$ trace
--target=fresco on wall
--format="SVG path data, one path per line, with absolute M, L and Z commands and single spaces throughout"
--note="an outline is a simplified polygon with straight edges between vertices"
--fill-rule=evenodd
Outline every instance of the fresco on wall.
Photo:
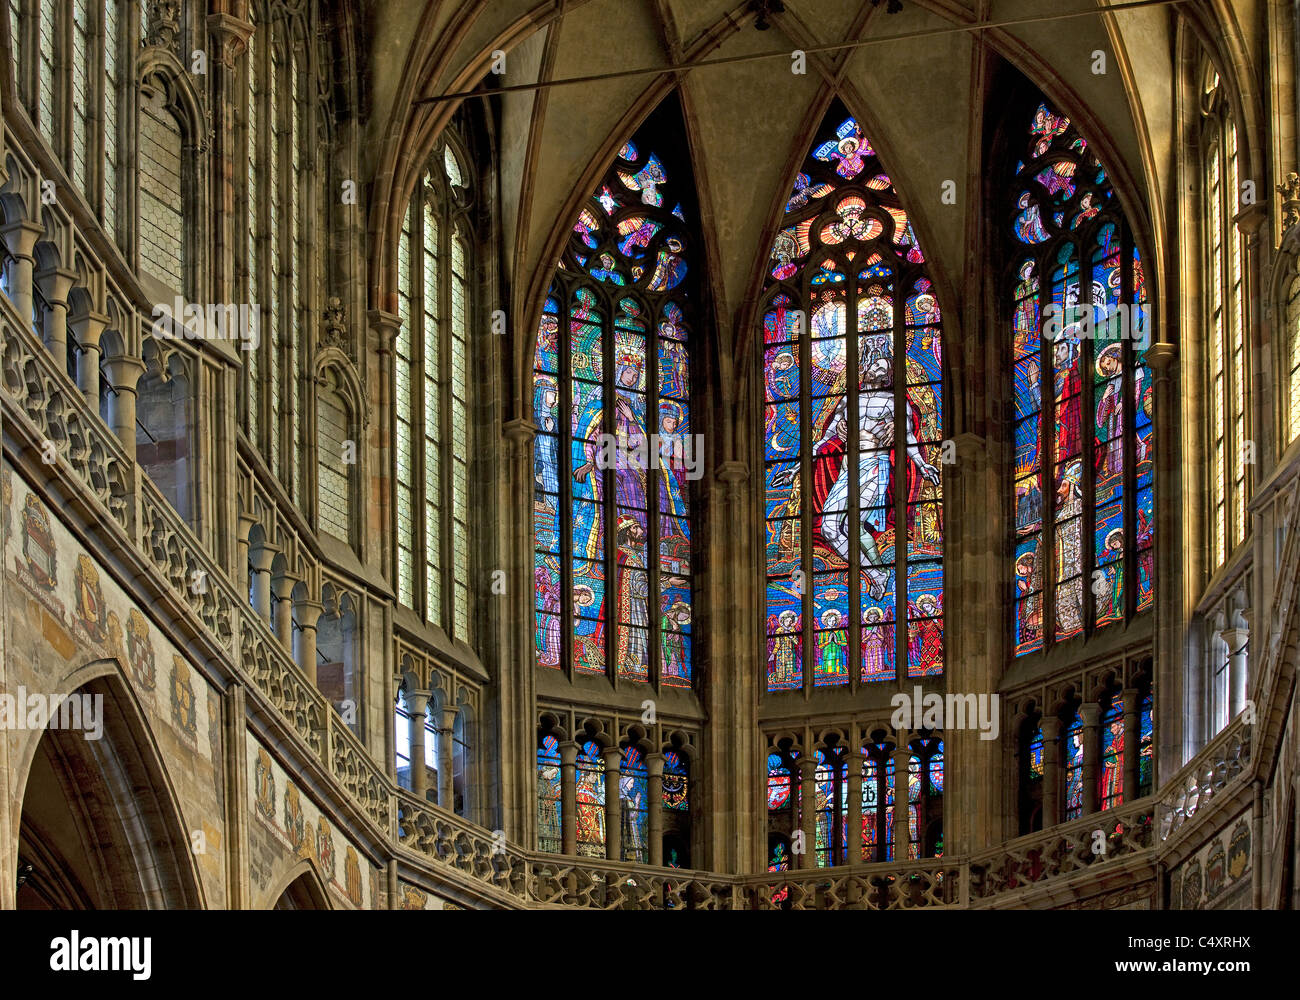
M 40 690 L 84 664 L 115 660 L 120 678 L 134 694 L 159 753 L 195 853 L 209 906 L 226 906 L 226 871 L 222 861 L 225 823 L 221 745 L 221 697 L 168 640 L 162 631 L 60 521 L 58 510 L 47 505 L 8 463 L 0 463 L 0 500 L 3 504 L 3 558 L 7 621 L 6 668 L 8 685 Z M 164 703 L 156 681 L 157 663 L 171 664 L 170 703 Z
M 1172 869 L 1170 876 L 1170 906 L 1179 909 L 1246 909 L 1251 905 L 1251 834 L 1248 815 L 1243 813 L 1208 841 L 1190 858 Z
M 345 837 L 250 732 L 248 760 L 249 793 L 252 799 L 252 815 L 256 818 L 249 830 L 250 876 L 263 895 L 271 891 L 287 871 L 303 859 L 313 860 L 337 906 L 369 909 L 387 906 L 380 889 L 383 873 Z M 275 900 L 263 898 L 261 905 L 274 905 Z

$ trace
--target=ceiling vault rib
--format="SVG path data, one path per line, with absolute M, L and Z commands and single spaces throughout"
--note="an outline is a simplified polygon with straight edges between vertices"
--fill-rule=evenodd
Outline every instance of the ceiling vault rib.
M 1182 5 L 1186 0 L 1124 0 L 1119 3 L 1082 10 L 1059 12 L 994 21 L 980 21 L 869 38 L 810 46 L 801 51 L 810 54 L 828 53 L 880 44 L 931 38 L 954 34 L 985 31 L 1047 22 L 1099 16 L 1147 8 Z M 663 65 L 504 86 L 453 92 L 421 98 L 411 103 L 415 105 L 433 104 L 507 93 L 533 91 L 642 76 L 683 73 L 690 70 L 775 59 L 790 59 L 790 49 L 752 53 L 695 61 L 674 65 Z

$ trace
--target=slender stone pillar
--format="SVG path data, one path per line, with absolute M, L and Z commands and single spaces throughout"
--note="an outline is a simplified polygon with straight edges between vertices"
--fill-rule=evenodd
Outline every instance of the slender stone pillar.
M 1060 763 L 1060 719 L 1054 715 L 1045 715 L 1040 722 L 1043 736 L 1043 761 L 1044 775 L 1043 786 L 1042 823 L 1044 830 L 1061 822 L 1061 808 L 1062 778 Z
M 113 392 L 110 402 L 109 424 L 118 438 L 129 460 L 134 462 L 136 458 L 136 405 L 138 380 L 145 370 L 145 364 L 138 358 L 127 355 L 118 355 L 105 359 L 108 380 Z
M 863 789 L 862 774 L 864 757 L 860 748 L 853 746 L 846 750 L 845 755 L 847 790 L 847 850 L 846 863 L 852 865 L 862 863 L 863 847 Z
M 910 826 L 909 778 L 911 753 L 906 743 L 900 743 L 892 753 L 894 764 L 894 860 L 901 863 L 909 860 Z
M 1219 636 L 1225 643 L 1229 652 L 1228 675 L 1229 720 L 1234 719 L 1244 710 L 1246 698 L 1248 665 L 1247 660 L 1247 651 L 1249 639 L 1249 629 L 1242 627 L 1230 627 L 1219 632 Z
M 318 658 L 317 647 L 319 619 L 324 609 L 323 603 L 308 599 L 297 600 L 294 608 L 299 626 L 295 644 L 295 659 L 299 667 L 313 686 L 318 686 Z
M 454 705 L 442 707 L 439 712 L 438 725 L 437 763 L 438 773 L 438 804 L 449 811 L 454 812 L 454 765 L 453 758 L 454 750 L 453 737 L 457 710 Z
M 410 726 L 411 762 L 411 792 L 422 801 L 427 800 L 428 778 L 426 759 L 426 729 L 427 709 L 430 692 L 426 690 L 406 691 L 405 698 Z
M 811 869 L 817 867 L 816 842 L 816 759 L 811 753 L 799 759 L 800 785 L 799 790 L 800 822 L 804 843 L 803 853 L 798 856 L 797 865 L 799 869 Z
M 237 577 L 241 591 L 241 595 L 247 600 L 251 600 L 250 596 L 251 584 L 249 565 L 249 556 L 250 536 L 252 528 L 257 522 L 251 514 L 241 513 L 238 518 L 237 554 L 238 562 L 236 569 Z
M 619 784 L 621 759 L 621 749 L 617 746 L 605 748 L 602 752 L 604 764 L 606 835 L 606 859 L 612 861 L 622 861 L 621 846 L 621 805 Z
M 561 761 L 562 837 L 562 851 L 565 855 L 574 856 L 577 852 L 577 805 L 576 782 L 576 763 L 579 747 L 575 741 L 561 741 L 558 746 Z
M 26 220 L 17 220 L 0 228 L 0 238 L 4 241 L 11 260 L 8 275 L 9 296 L 23 320 L 30 323 L 33 315 L 33 284 L 34 250 L 36 243 L 44 233 L 44 228 L 39 224 Z
M 1083 755 L 1082 780 L 1083 784 L 1083 815 L 1095 814 L 1099 807 L 1099 731 L 1100 705 L 1093 703 L 1087 703 L 1080 706 L 1080 714 L 1082 721 Z
M 1123 737 L 1124 741 L 1123 786 L 1123 802 L 1127 804 L 1139 798 L 1139 767 L 1140 719 L 1139 715 L 1140 693 L 1137 688 L 1125 688 L 1122 693 L 1123 705 Z
M 252 585 L 252 606 L 256 614 L 269 624 L 271 616 L 271 567 L 274 556 L 278 550 L 270 546 L 263 545 L 250 554 L 250 558 L 253 576 Z
M 293 627 L 293 608 L 292 592 L 299 580 L 295 577 L 285 574 L 272 581 L 272 586 L 276 599 L 274 629 L 282 645 L 292 656 L 294 650 Z
M 34 279 L 44 298 L 43 334 L 45 343 L 59 368 L 66 371 L 67 365 L 67 329 L 68 295 L 76 278 L 76 273 L 65 268 L 51 267 L 34 274 Z
M 69 318 L 68 325 L 83 351 L 78 363 L 77 372 L 78 386 L 92 411 L 99 413 L 100 400 L 99 385 L 102 350 L 100 339 L 109 319 L 106 315 L 90 312 L 83 312 Z
M 647 800 L 648 820 L 647 824 L 648 848 L 648 863 L 654 866 L 663 866 L 663 836 L 664 816 L 662 786 L 663 769 L 665 759 L 663 753 L 652 753 L 645 756 L 645 764 L 647 772 Z

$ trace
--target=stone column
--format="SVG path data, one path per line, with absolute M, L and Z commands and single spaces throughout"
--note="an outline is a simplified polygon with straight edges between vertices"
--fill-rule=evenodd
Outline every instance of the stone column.
M 296 641 L 295 659 L 299 667 L 312 685 L 317 687 L 318 681 L 317 669 L 318 665 L 317 643 L 319 618 L 325 606 L 321 602 L 308 599 L 296 601 L 295 608 L 299 629 Z
M 577 822 L 576 763 L 579 747 L 574 740 L 559 742 L 558 748 L 561 760 L 562 838 L 562 851 L 565 855 L 574 856 L 577 852 Z
M 110 427 L 118 438 L 129 460 L 134 462 L 136 458 L 136 401 L 138 380 L 145 370 L 145 364 L 138 358 L 127 355 L 118 355 L 105 359 L 108 380 L 113 392 L 110 402 L 109 419 Z
M 33 315 L 33 282 L 34 250 L 36 243 L 44 233 L 44 227 L 34 222 L 21 219 L 0 227 L 0 239 L 4 240 L 8 253 L 12 259 L 9 270 L 9 296 L 23 320 L 30 323 Z
M 905 743 L 901 742 L 892 753 L 894 765 L 894 860 L 898 863 L 906 862 L 909 857 L 910 823 L 909 783 L 911 751 Z
M 430 692 L 426 690 L 406 691 L 405 698 L 410 725 L 411 763 L 411 792 L 422 801 L 427 801 L 428 779 L 426 761 L 426 713 Z
M 1082 770 L 1083 796 L 1083 815 L 1094 814 L 1099 808 L 1098 795 L 1099 757 L 1099 731 L 1100 705 L 1093 703 L 1087 703 L 1080 706 L 1080 716 L 1082 720 L 1083 760 Z
M 249 554 L 250 536 L 252 528 L 257 522 L 252 515 L 245 513 L 239 513 L 238 520 L 237 555 L 238 563 L 235 569 L 242 595 L 246 601 L 250 596 L 251 581 L 249 577 Z
M 604 764 L 606 835 L 606 858 L 610 861 L 621 861 L 621 805 L 619 790 L 621 751 L 618 745 L 601 750 Z
M 270 602 L 271 592 L 271 581 L 270 574 L 272 562 L 277 550 L 264 544 L 251 554 L 251 562 L 253 577 L 251 589 L 253 611 L 266 622 L 270 624 L 271 610 Z
M 1060 762 L 1060 719 L 1054 715 L 1046 715 L 1040 720 L 1043 737 L 1043 786 L 1042 823 L 1044 830 L 1060 822 L 1061 810 L 1060 806 L 1062 785 Z
M 209 232 L 212 242 L 212 295 L 216 301 L 233 301 L 235 297 L 235 247 L 243 236 L 242 221 L 236 202 L 236 179 L 240 174 L 236 102 L 242 102 L 245 95 L 237 87 L 236 61 L 246 52 L 248 39 L 253 33 L 254 25 L 228 13 L 212 13 L 205 18 L 216 58 L 209 60 L 209 71 L 212 75 L 213 113 L 214 123 L 209 157 L 214 182 L 211 186 L 214 200 Z
M 1229 721 L 1236 718 L 1245 708 L 1248 666 L 1247 659 L 1247 651 L 1249 639 L 1249 629 L 1244 627 L 1230 627 L 1219 632 L 1219 636 L 1225 643 L 1229 652 L 1228 676 L 1229 682 Z
M 801 757 L 799 761 L 800 783 L 799 789 L 800 825 L 803 834 L 804 850 L 797 858 L 797 868 L 802 869 L 811 869 L 817 867 L 816 844 L 816 759 L 811 753 Z
M 651 753 L 645 756 L 645 764 L 647 772 L 648 863 L 657 867 L 663 865 L 663 835 L 664 817 L 662 785 L 663 770 L 665 759 L 663 753 Z
M 68 324 L 80 345 L 83 352 L 78 364 L 77 375 L 78 386 L 92 411 L 98 414 L 100 403 L 99 388 L 101 348 L 100 339 L 109 319 L 106 315 L 90 312 L 85 312 L 69 318 Z
M 455 706 L 440 708 L 438 723 L 438 740 L 436 757 L 438 773 L 438 803 L 450 812 L 454 812 L 453 735 L 457 711 Z
M 276 599 L 274 629 L 282 645 L 292 656 L 294 651 L 293 630 L 293 609 L 292 593 L 295 585 L 299 582 L 297 578 L 285 574 L 272 581 L 272 586 Z
M 847 863 L 851 865 L 862 863 L 863 847 L 863 787 L 862 774 L 864 757 L 860 748 L 855 745 L 847 749 L 845 754 L 848 810 L 847 815 Z
M 43 323 L 44 341 L 60 370 L 67 370 L 67 297 L 76 278 L 76 273 L 65 268 L 49 267 L 35 274 L 34 278 L 45 301 Z
M 1123 707 L 1124 755 L 1123 778 L 1123 802 L 1127 805 L 1139 797 L 1139 765 L 1140 719 L 1139 715 L 1140 699 L 1140 691 L 1135 688 L 1127 688 L 1122 691 Z

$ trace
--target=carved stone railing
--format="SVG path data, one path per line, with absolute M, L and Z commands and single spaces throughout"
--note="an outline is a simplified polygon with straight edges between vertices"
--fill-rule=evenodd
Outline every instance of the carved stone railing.
M 96 498 L 109 517 L 128 533 L 132 530 L 130 497 L 134 492 L 137 471 L 116 437 L 89 406 L 66 372 L 60 371 L 45 346 L 21 318 L 8 298 L 0 293 L 0 380 L 9 402 L 34 425 L 43 452 L 52 443 L 52 458 L 62 458 L 82 485 Z
M 233 619 L 238 602 L 234 591 L 224 573 L 211 558 L 188 526 L 147 476 L 141 476 L 139 498 L 141 548 L 171 588 L 196 614 L 224 649 L 234 652 Z
M 1247 778 L 1252 752 L 1252 730 L 1244 714 L 1231 723 L 1162 787 L 1157 805 L 1158 834 L 1161 841 L 1166 841 L 1216 797 L 1220 797 Z
M 945 859 L 929 859 L 898 864 L 882 863 L 805 870 L 741 877 L 740 906 L 746 909 L 830 910 L 845 909 L 887 910 L 952 907 L 961 903 L 965 870 L 963 864 Z
M 374 822 L 387 834 L 392 828 L 391 806 L 393 795 L 391 784 L 381 767 L 366 750 L 360 741 L 326 701 L 326 714 L 330 747 L 329 763 L 331 772 L 335 778 Z
M 509 894 L 522 901 L 527 898 L 528 856 L 502 838 L 443 809 L 420 801 L 404 789 L 396 792 L 397 815 L 396 820 L 398 842 L 403 846 L 482 884 Z
M 1149 796 L 1131 804 L 1091 814 L 1076 820 L 1010 841 L 995 850 L 973 856 L 970 860 L 970 902 L 991 901 L 1004 894 L 1023 891 L 1027 887 L 1097 868 L 1122 858 L 1149 851 L 1154 845 L 1153 813 L 1155 802 Z
M 331 707 L 323 694 L 307 680 L 283 646 L 251 609 L 245 608 L 240 614 L 240 664 L 255 686 L 270 702 L 317 757 L 325 763 L 326 737 Z
M 527 893 L 529 901 L 536 905 L 615 910 L 639 910 L 736 909 L 738 881 L 735 877 L 678 869 L 655 868 L 630 862 L 615 864 L 595 859 L 537 853 L 532 855 L 528 868 Z

